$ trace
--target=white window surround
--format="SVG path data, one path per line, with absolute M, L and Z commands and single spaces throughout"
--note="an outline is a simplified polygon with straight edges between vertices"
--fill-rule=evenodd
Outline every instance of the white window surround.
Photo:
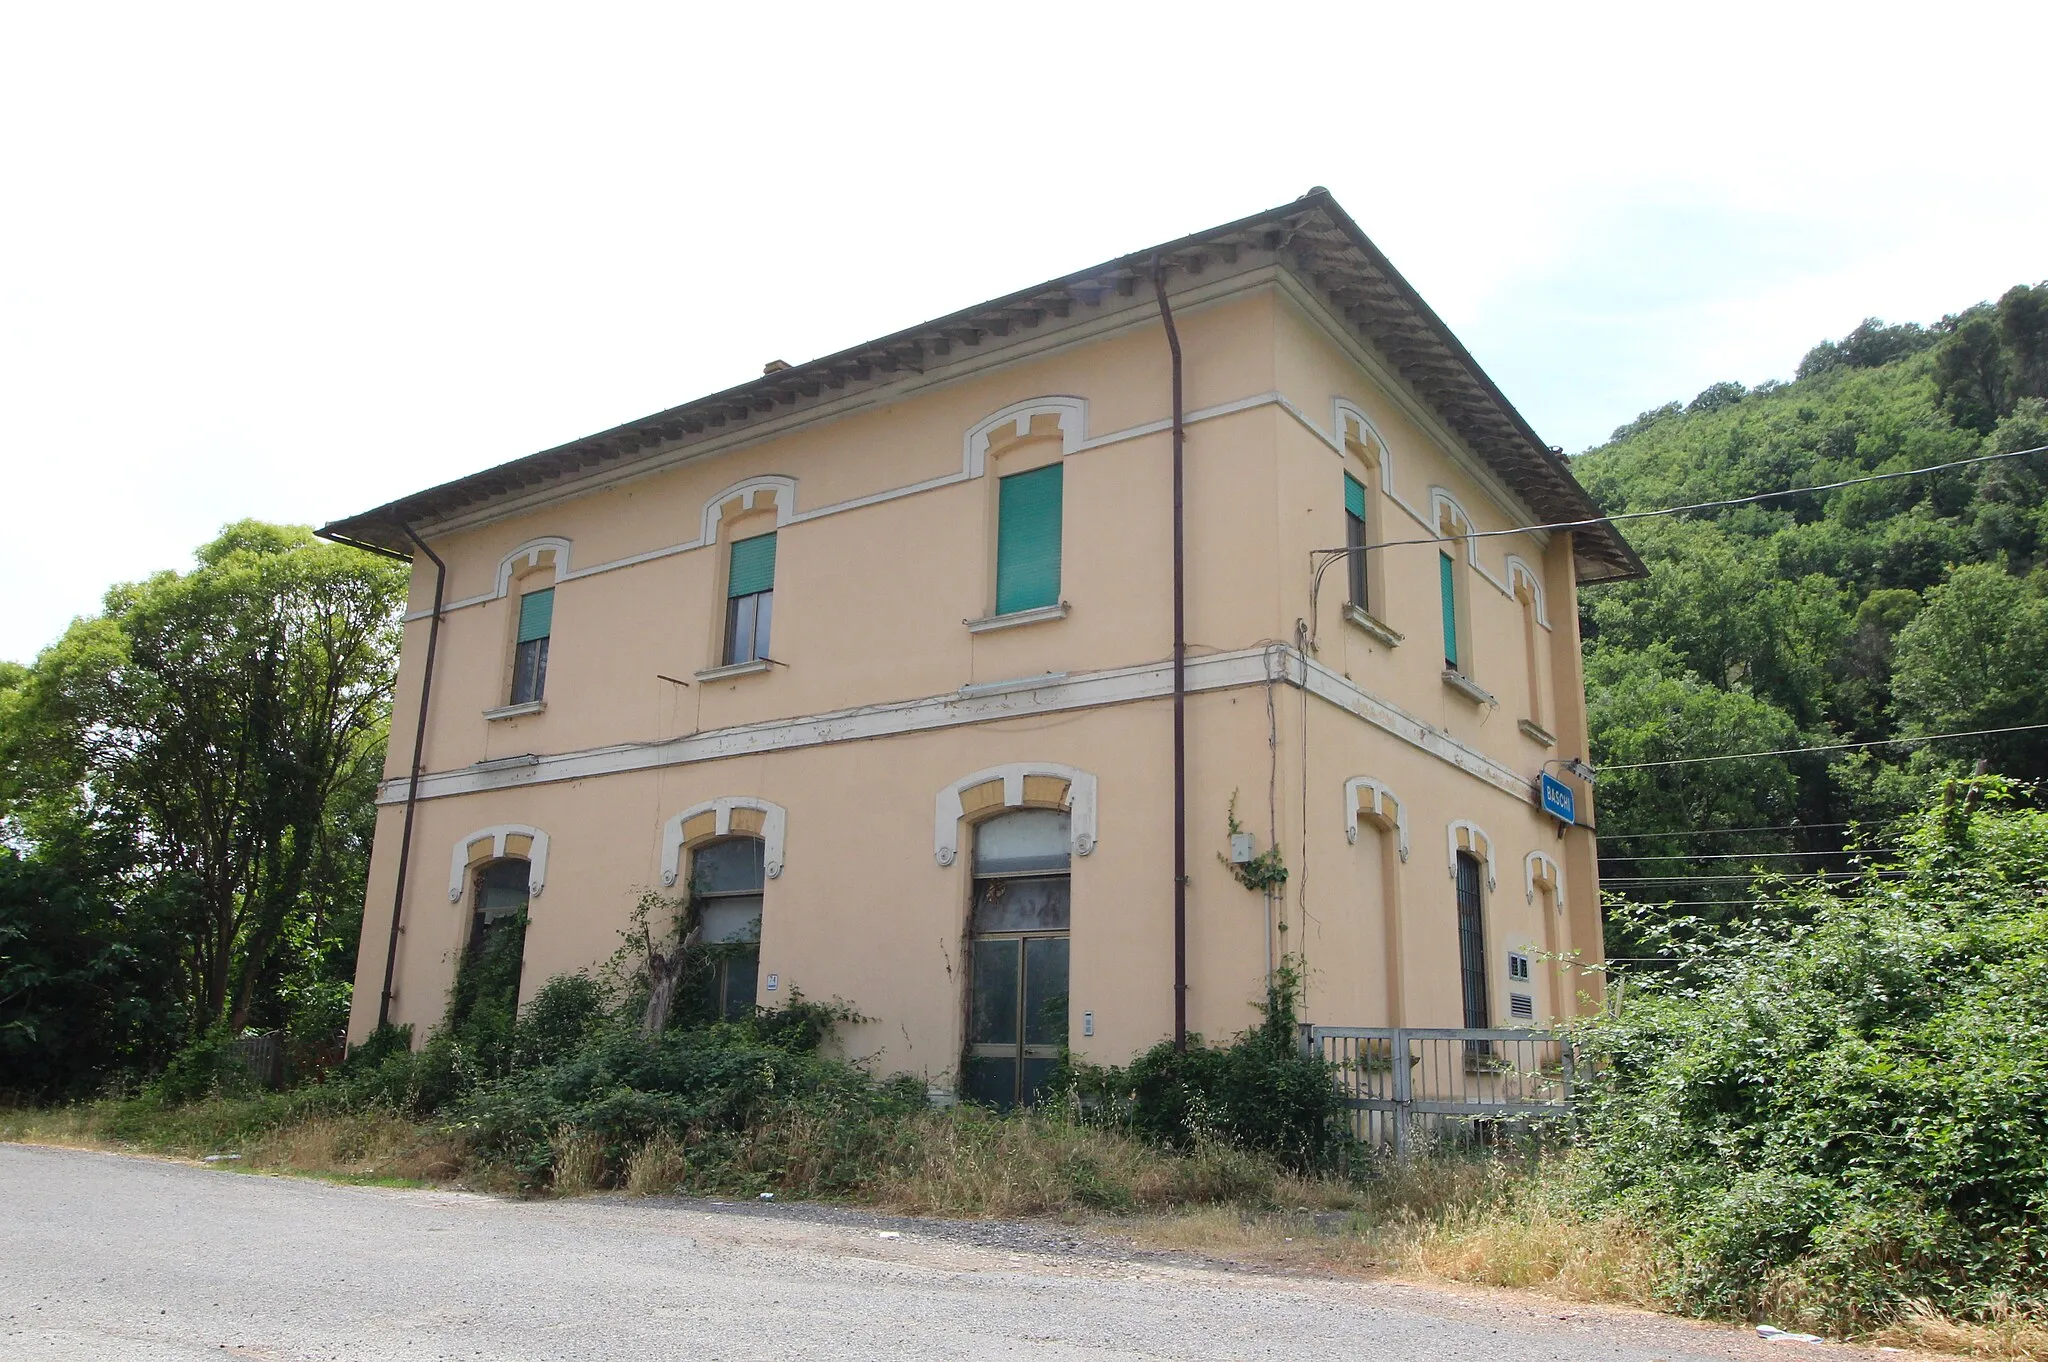
M 777 879 L 783 871 L 787 816 L 784 807 L 764 799 L 740 796 L 719 798 L 692 806 L 669 818 L 663 828 L 662 855 L 662 884 L 673 887 L 680 878 L 685 824 L 707 813 L 715 814 L 713 837 L 731 836 L 731 815 L 736 808 L 760 811 L 765 817 L 759 834 L 764 844 L 764 868 L 767 879 Z
M 449 899 L 451 903 L 460 901 L 465 890 L 468 868 L 480 861 L 501 859 L 506 856 L 507 839 L 516 836 L 528 838 L 531 844 L 526 857 L 529 863 L 529 895 L 537 898 L 543 893 L 549 850 L 549 834 L 529 825 L 503 824 L 479 829 L 457 840 L 452 848 Z M 491 845 L 488 857 L 472 856 L 472 848 L 487 840 Z
M 483 717 L 488 721 L 508 720 L 543 713 L 547 705 L 544 699 L 503 706 L 483 711 Z
M 702 512 L 701 533 L 695 547 L 709 546 L 718 542 L 718 532 L 726 506 L 736 499 L 741 502 L 740 515 L 758 509 L 764 497 L 775 508 L 775 527 L 779 530 L 794 522 L 797 485 L 796 478 L 780 475 L 762 475 L 743 480 L 728 487 L 708 500 Z
M 1409 835 L 1406 802 L 1377 779 L 1361 776 L 1346 780 L 1344 787 L 1346 841 L 1354 844 L 1358 841 L 1360 816 L 1369 810 L 1372 817 L 1392 826 L 1396 836 L 1396 846 L 1399 859 L 1405 863 L 1409 857 Z M 1370 805 L 1362 801 L 1361 794 L 1370 793 Z M 1389 815 L 1386 807 L 1391 802 L 1394 811 Z
M 1466 851 L 1480 858 L 1485 865 L 1487 889 L 1491 890 L 1497 888 L 1492 840 L 1488 834 L 1475 823 L 1468 820 L 1459 820 L 1448 825 L 1447 834 L 1449 874 L 1454 881 L 1457 873 L 1457 859 L 1460 851 Z
M 1031 625 L 1066 618 L 1072 609 L 1070 603 L 1064 600 L 1052 605 L 962 621 L 969 632 L 978 634 Z
M 541 567 L 545 558 L 553 568 L 558 583 L 570 575 L 571 540 L 557 536 L 544 536 L 523 543 L 506 555 L 498 566 L 494 599 L 509 595 L 511 580 L 516 573 Z
M 1525 858 L 1525 889 L 1527 901 L 1534 904 L 1539 884 L 1551 887 L 1560 911 L 1563 907 L 1564 893 L 1562 869 L 1556 861 L 1540 851 L 1532 851 Z
M 1517 580 L 1526 581 L 1531 591 L 1534 612 L 1537 623 L 1548 631 L 1552 627 L 1548 618 L 1544 592 L 1540 579 L 1531 565 L 1519 556 L 1511 553 L 1505 557 L 1506 577 L 1510 596 L 1519 599 L 1516 595 Z
M 1051 395 L 1028 398 L 1000 409 L 968 429 L 963 441 L 963 471 L 968 480 L 983 476 L 991 443 L 1008 425 L 1016 438 L 1028 437 L 1034 416 L 1051 415 L 1057 420 L 1062 442 L 1062 457 L 1078 452 L 1086 445 L 1087 400 L 1078 396 Z
M 1086 857 L 1096 848 L 1096 776 L 1069 766 L 1051 763 L 1024 762 L 992 767 L 965 776 L 938 792 L 935 803 L 934 852 L 937 865 L 947 868 L 957 861 L 960 825 L 965 816 L 961 795 L 965 790 L 1000 779 L 1003 783 L 1005 809 L 1023 805 L 1026 776 L 1054 777 L 1067 782 L 1066 806 L 1070 817 L 1070 844 L 1073 855 Z

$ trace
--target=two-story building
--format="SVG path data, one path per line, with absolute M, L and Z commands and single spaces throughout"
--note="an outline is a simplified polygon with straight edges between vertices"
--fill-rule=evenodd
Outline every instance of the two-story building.
M 1590 790 L 1570 828 L 1540 808 L 1532 783 L 1587 750 L 1575 598 L 1579 585 L 1639 574 L 1636 556 L 1440 321 L 1324 190 L 1280 208 L 1106 263 L 807 364 L 770 364 L 758 380 L 336 521 L 321 533 L 413 559 L 415 570 L 364 922 L 351 1038 L 387 1019 L 424 1033 L 440 1020 L 461 954 L 508 915 L 527 910 L 522 991 L 611 957 L 634 904 L 650 890 L 697 895 L 724 1008 L 838 996 L 871 1018 L 844 1033 L 849 1053 L 999 1103 L 1027 1095 L 1061 1048 L 1114 1063 L 1184 1028 L 1221 1040 L 1250 1024 L 1276 959 L 1299 958 L 1310 1018 L 1360 1025 L 1506 1025 L 1575 1011 L 1599 986 L 1556 958 L 1601 958 Z

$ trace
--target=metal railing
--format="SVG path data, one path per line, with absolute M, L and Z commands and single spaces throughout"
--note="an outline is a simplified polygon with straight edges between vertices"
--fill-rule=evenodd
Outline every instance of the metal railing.
M 1353 1133 L 1364 1143 L 1392 1147 L 1398 1156 L 1406 1156 L 1418 1135 L 1442 1138 L 1462 1123 L 1509 1119 L 1526 1121 L 1565 1114 L 1583 1063 L 1565 1034 L 1524 1028 L 1394 1028 L 1309 1026 L 1306 1039 L 1312 1055 L 1332 1066 L 1332 1077 L 1353 1112 Z

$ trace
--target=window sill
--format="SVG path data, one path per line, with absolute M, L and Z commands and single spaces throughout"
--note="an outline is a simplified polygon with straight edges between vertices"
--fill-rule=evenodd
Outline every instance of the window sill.
M 726 665 L 694 672 L 695 679 L 701 682 L 713 682 L 745 676 L 768 673 L 774 665 L 770 660 L 763 658 L 740 663 Z
M 1556 744 L 1555 736 L 1540 725 L 1529 719 L 1520 719 L 1517 726 L 1523 734 L 1546 748 L 1554 748 Z
M 546 700 L 537 700 L 490 709 L 483 712 L 483 717 L 488 721 L 509 720 L 539 714 L 546 709 Z
M 1398 646 L 1405 637 L 1356 604 L 1346 603 L 1343 609 L 1344 618 L 1376 641 L 1390 648 Z
M 1441 674 L 1444 685 L 1475 704 L 1487 706 L 1497 706 L 1498 702 L 1495 696 L 1478 685 L 1465 675 L 1453 669 L 1445 668 Z
M 1054 605 L 963 621 L 969 632 L 976 634 L 1026 626 L 1065 618 L 1070 610 L 1070 603 L 1063 600 Z

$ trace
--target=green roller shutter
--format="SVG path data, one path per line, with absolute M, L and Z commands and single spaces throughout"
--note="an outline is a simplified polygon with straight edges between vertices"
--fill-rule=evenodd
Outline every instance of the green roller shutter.
M 1454 562 L 1448 553 L 1440 553 L 1440 576 L 1444 641 L 1444 655 L 1447 665 L 1455 670 L 1459 668 L 1457 604 L 1455 594 Z
M 1362 520 L 1366 518 L 1366 497 L 1364 485 L 1347 474 L 1344 479 L 1345 487 L 1345 505 L 1348 513 Z
M 731 547 L 728 597 L 738 597 L 773 590 L 776 555 L 776 535 L 771 533 L 734 542 Z
M 553 587 L 525 594 L 521 597 L 518 636 L 518 643 L 527 643 L 550 636 L 553 598 Z
M 1059 602 L 1062 534 L 1063 465 L 1055 464 L 999 480 L 996 613 L 1000 615 L 1055 605 Z

